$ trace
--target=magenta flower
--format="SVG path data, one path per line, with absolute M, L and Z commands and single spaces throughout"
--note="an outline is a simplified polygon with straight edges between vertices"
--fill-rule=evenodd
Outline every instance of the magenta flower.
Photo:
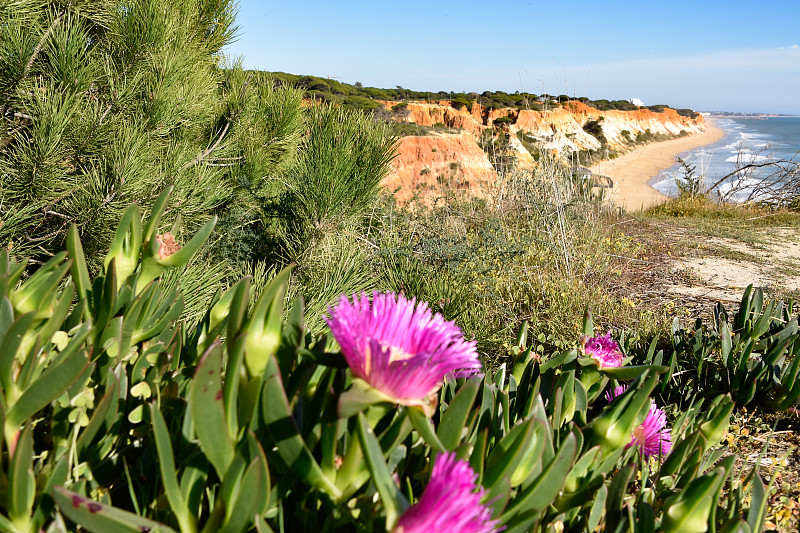
M 418 502 L 407 510 L 401 517 L 392 533 L 430 533 L 448 531 L 464 533 L 488 533 L 500 531 L 497 521 L 491 521 L 491 509 L 480 501 L 485 497 L 485 490 L 476 484 L 477 476 L 467 462 L 456 459 L 455 453 L 449 452 L 438 456 L 432 470 L 431 477 Z
M 379 293 L 375 291 L 370 302 L 369 295 L 354 296 L 352 301 L 343 295 L 335 306 L 329 309 L 330 317 L 325 319 L 339 345 L 353 374 L 384 394 L 392 401 L 404 405 L 424 405 L 430 403 L 429 398 L 437 392 L 446 376 L 464 377 L 480 373 L 482 366 L 473 341 L 465 341 L 461 330 L 452 321 L 446 321 L 439 313 L 433 314 L 425 302 L 417 304 L 401 295 Z
M 583 354 L 596 360 L 600 368 L 615 367 L 622 366 L 624 357 L 616 341 L 611 338 L 611 334 L 609 331 L 606 335 L 595 337 L 583 337 L 581 347 Z
M 634 429 L 630 443 L 626 446 L 639 446 L 646 457 L 657 456 L 664 457 L 670 453 L 672 446 L 671 435 L 671 431 L 666 422 L 666 416 L 663 410 L 657 407 L 654 401 L 651 399 L 650 407 L 644 421 L 641 425 Z M 623 386 L 618 386 L 612 391 L 606 392 L 606 397 L 609 402 L 624 392 L 627 387 Z

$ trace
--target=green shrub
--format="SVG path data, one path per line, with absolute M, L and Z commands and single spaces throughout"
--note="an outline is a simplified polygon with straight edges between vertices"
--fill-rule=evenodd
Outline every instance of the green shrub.
M 0 525 L 16 533 L 61 528 L 66 521 L 88 531 L 179 531 L 320 530 L 391 531 L 428 486 L 433 465 L 452 452 L 485 496 L 478 503 L 499 527 L 521 530 L 611 528 L 686 531 L 687 525 L 760 529 L 768 494 L 755 467 L 739 486 L 733 485 L 735 457 L 718 446 L 728 427 L 733 404 L 729 396 L 694 401 L 671 425 L 671 454 L 643 457 L 635 437 L 646 415 L 656 407 L 651 395 L 670 368 L 653 348 L 639 353 L 627 339 L 613 345 L 620 363 L 626 354 L 645 362 L 640 366 L 601 367 L 592 352 L 594 329 L 589 313 L 567 349 L 536 354 L 526 325 L 511 340 L 515 362 L 485 374 L 438 381 L 426 399 L 389 396 L 380 366 L 358 370 L 354 354 L 305 329 L 302 299 L 285 300 L 291 270 L 282 270 L 255 295 L 248 277 L 213 298 L 197 324 L 180 323 L 181 288 L 165 292 L 161 280 L 147 273 L 156 265 L 159 273 L 189 259 L 210 230 L 170 257 L 161 258 L 159 218 L 166 203 L 164 194 L 142 227 L 136 207 L 129 208 L 99 275 L 90 276 L 74 225 L 69 232 L 67 249 L 17 284 L 26 266 L 0 251 L 0 325 L 4 329 L 1 366 L 4 452 L 8 457 L 0 465 L 10 495 L 0 503 Z M 460 279 L 439 280 L 439 286 L 419 287 L 438 299 L 443 312 L 463 316 L 470 307 Z M 394 255 L 389 269 L 400 276 L 395 282 L 434 278 Z M 421 379 L 434 370 L 413 347 L 402 355 Z M 393 323 L 395 340 L 424 325 L 420 319 Z M 628 389 L 608 403 L 602 393 L 625 380 Z M 586 336 L 578 349 L 579 330 Z M 434 511 L 451 513 L 447 505 Z M 325 506 L 330 512 L 310 512 Z
M 450 100 L 451 106 L 456 109 L 465 108 L 469 111 L 472 111 L 473 101 L 465 97 L 458 96 L 453 98 Z
M 603 129 L 600 123 L 602 120 L 602 116 L 599 120 L 589 119 L 583 126 L 583 130 L 595 137 L 600 143 L 604 147 L 608 146 L 608 142 L 603 131 Z

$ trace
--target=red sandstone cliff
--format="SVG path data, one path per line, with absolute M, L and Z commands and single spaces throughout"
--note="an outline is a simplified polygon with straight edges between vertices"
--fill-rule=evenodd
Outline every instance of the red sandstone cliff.
M 392 164 L 393 170 L 383 183 L 391 191 L 396 191 L 397 202 L 405 203 L 415 195 L 428 197 L 446 189 L 450 191 L 463 191 L 472 196 L 480 196 L 497 176 L 486 154 L 478 145 L 474 136 L 466 131 L 460 134 L 449 134 L 421 136 L 408 136 L 401 139 L 398 146 L 398 155 Z
M 584 130 L 584 125 L 595 120 L 602 129 L 610 150 L 623 152 L 630 148 L 631 140 L 642 134 L 669 135 L 690 134 L 705 131 L 705 124 L 701 115 L 694 119 L 680 115 L 673 109 L 665 108 L 662 113 L 643 108 L 633 111 L 600 111 L 575 100 L 564 106 L 542 111 L 507 109 L 487 109 L 474 102 L 471 109 L 462 106 L 458 109 L 453 108 L 447 100 L 436 103 L 411 102 L 407 104 L 405 116 L 396 120 L 430 127 L 438 124 L 460 129 L 462 133 L 455 135 L 442 134 L 402 137 L 398 147 L 398 156 L 385 183 L 389 190 L 396 191 L 398 201 L 404 203 L 415 194 L 427 196 L 437 188 L 446 187 L 450 190 L 461 190 L 478 197 L 498 178 L 485 152 L 479 147 L 477 140 L 498 118 L 509 117 L 503 127 L 508 134 L 508 150 L 513 151 L 518 163 L 518 168 L 532 168 L 534 159 L 516 135 L 520 133 L 542 150 L 561 153 L 585 150 L 599 150 L 601 145 L 597 138 Z M 386 106 L 390 108 L 398 102 L 386 102 Z

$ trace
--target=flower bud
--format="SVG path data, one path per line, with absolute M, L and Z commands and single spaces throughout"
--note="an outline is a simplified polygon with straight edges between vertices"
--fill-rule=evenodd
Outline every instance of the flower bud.
M 181 247 L 170 232 L 153 236 L 143 247 L 142 267 L 137 286 L 137 292 L 141 290 L 154 279 L 160 276 L 168 269 L 186 264 L 205 242 L 210 235 L 218 219 L 214 217 L 205 224 L 185 246 Z

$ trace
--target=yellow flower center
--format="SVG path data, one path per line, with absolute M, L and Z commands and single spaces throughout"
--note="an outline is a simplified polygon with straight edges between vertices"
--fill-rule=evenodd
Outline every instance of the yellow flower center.
M 391 346 L 389 348 L 389 363 L 411 359 L 415 356 L 397 347 Z M 365 374 L 369 375 L 371 368 L 371 362 L 373 355 L 369 343 L 366 348 L 365 361 Z

